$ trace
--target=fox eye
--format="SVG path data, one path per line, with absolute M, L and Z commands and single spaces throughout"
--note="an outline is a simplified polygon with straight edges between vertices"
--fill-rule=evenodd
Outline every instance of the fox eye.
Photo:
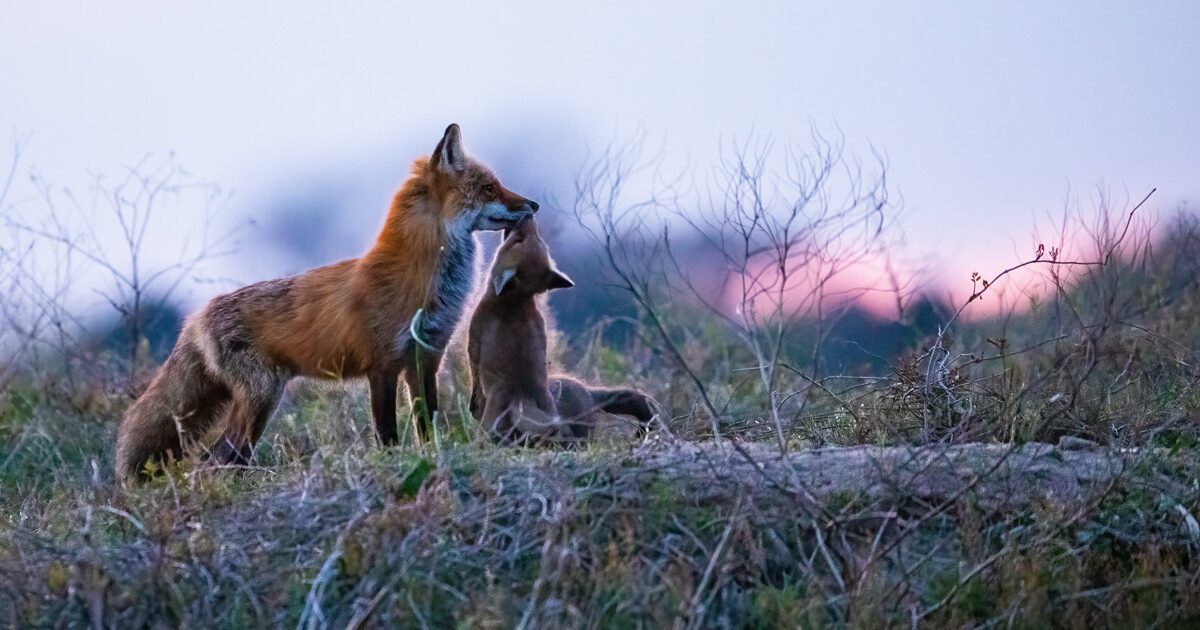
M 483 188 L 483 192 L 488 195 L 494 195 L 496 192 L 496 185 L 488 183 Z

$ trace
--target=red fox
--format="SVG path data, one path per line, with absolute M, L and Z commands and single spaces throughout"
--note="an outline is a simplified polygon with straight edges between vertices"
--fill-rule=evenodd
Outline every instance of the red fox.
M 368 377 L 375 430 L 383 446 L 397 442 L 396 411 L 398 380 L 403 374 L 415 409 L 423 406 L 423 414 L 414 413 L 419 439 L 427 441 L 429 417 L 438 409 L 436 376 L 443 352 L 475 283 L 477 249 L 473 231 L 507 229 L 537 211 L 539 204 L 505 188 L 490 169 L 466 155 L 458 125 L 452 123 L 430 157 L 414 161 L 411 176 L 395 195 L 383 228 L 372 248 L 363 257 L 320 267 L 294 277 L 257 283 L 218 297 L 186 321 L 174 349 L 149 386 L 127 412 L 118 431 L 116 467 L 120 477 L 135 476 L 150 461 L 182 456 L 185 446 L 201 438 L 219 420 L 224 420 L 223 434 L 206 455 L 221 463 L 247 463 L 289 379 L 295 376 L 329 378 Z
M 643 433 L 656 414 L 649 397 L 635 390 L 591 388 L 569 377 L 550 377 L 547 372 L 547 338 L 545 321 L 535 302 L 536 295 L 550 290 L 574 286 L 573 281 L 555 268 L 533 219 L 526 219 L 508 233 L 497 253 L 489 275 L 488 286 L 472 318 L 469 330 L 468 351 L 472 377 L 471 410 L 494 439 L 503 444 L 545 444 L 578 442 L 587 438 L 596 424 L 598 411 L 635 416 Z

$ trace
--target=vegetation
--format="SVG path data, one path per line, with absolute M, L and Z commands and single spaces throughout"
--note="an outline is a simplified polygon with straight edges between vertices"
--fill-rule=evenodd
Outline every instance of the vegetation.
M 883 171 L 861 178 L 839 144 L 817 137 L 783 187 L 772 175 L 770 155 L 739 148 L 715 194 L 693 199 L 658 191 L 641 201 L 626 188 L 639 163 L 630 149 L 604 156 L 580 178 L 576 215 L 604 267 L 602 281 L 618 287 L 629 317 L 565 322 L 560 361 L 591 380 L 640 386 L 669 409 L 666 428 L 637 443 L 619 422 L 587 448 L 571 451 L 504 449 L 491 445 L 468 415 L 460 376 L 448 365 L 445 413 L 433 445 L 375 446 L 362 384 L 297 383 L 274 418 L 251 467 L 229 470 L 179 462 L 149 483 L 121 488 L 111 473 L 114 428 L 156 357 L 126 297 L 155 295 L 153 287 L 110 297 L 130 334 L 113 340 L 62 317 L 68 301 L 27 266 L 85 246 L 69 238 L 21 242 L 54 245 L 46 254 L 6 244 L 0 278 L 11 289 L 0 339 L 9 357 L 0 379 L 0 621 L 16 626 L 391 627 L 801 627 L 1190 626 L 1200 621 L 1200 277 L 1200 223 L 1185 211 L 1155 229 L 1146 206 L 1133 203 L 1072 213 L 1015 271 L 963 277 L 975 287 L 963 305 L 938 304 L 913 287 L 892 285 L 898 308 L 885 354 L 847 348 L 878 318 L 853 307 L 839 267 L 895 251 Z M 1042 278 L 1045 286 L 987 318 L 970 315 L 1017 276 Z M 732 310 L 714 301 L 737 278 Z M 192 256 L 177 272 L 188 275 L 204 258 Z M 146 278 L 113 263 L 119 278 Z

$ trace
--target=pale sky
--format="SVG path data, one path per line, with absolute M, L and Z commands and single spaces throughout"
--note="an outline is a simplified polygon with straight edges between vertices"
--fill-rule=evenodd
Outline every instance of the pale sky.
M 350 206 L 330 256 L 354 255 L 370 242 L 410 159 L 431 149 L 447 122 L 462 123 L 468 148 L 499 171 L 521 174 L 512 187 L 524 192 L 565 179 L 587 150 L 640 127 L 662 143 L 672 161 L 705 164 L 723 140 L 757 131 L 779 140 L 806 138 L 810 124 L 841 127 L 853 147 L 875 146 L 891 160 L 890 178 L 904 198 L 909 255 L 937 261 L 957 283 L 959 270 L 991 270 L 1028 248 L 1035 218 L 1062 207 L 1069 189 L 1087 198 L 1098 185 L 1136 199 L 1157 186 L 1153 207 L 1165 211 L 1200 196 L 1200 2 L 613 2 L 396 3 L 222 2 L 38 2 L 8 2 L 0 19 L 0 130 L 29 135 L 25 160 L 54 182 L 78 184 L 89 170 L 115 170 L 149 153 L 173 152 L 191 171 L 235 191 L 232 214 L 260 220 L 326 180 Z M 235 269 L 241 282 L 294 271 L 274 262 L 247 264 L 255 252 L 246 251 Z

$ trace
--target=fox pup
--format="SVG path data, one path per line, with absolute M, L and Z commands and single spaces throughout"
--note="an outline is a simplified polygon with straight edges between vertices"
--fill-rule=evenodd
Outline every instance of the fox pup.
M 411 176 L 394 197 L 384 225 L 373 247 L 363 257 L 320 267 L 294 277 L 257 283 L 218 297 L 186 321 L 176 345 L 146 391 L 128 410 L 118 431 L 116 466 L 120 477 L 135 476 L 150 461 L 182 456 L 185 445 L 201 438 L 218 420 L 224 423 L 223 433 L 207 455 L 221 463 L 247 463 L 288 381 L 293 376 L 340 378 L 367 376 L 376 433 L 383 446 L 397 442 L 396 411 L 399 376 L 403 376 L 415 408 L 423 407 L 424 414 L 414 414 L 419 439 L 427 441 L 429 417 L 438 409 L 436 377 L 444 348 L 462 314 L 466 297 L 473 291 L 476 271 L 475 231 L 507 229 L 536 212 L 539 204 L 505 188 L 490 169 L 466 155 L 458 125 L 450 124 L 431 156 L 414 161 Z
M 488 286 L 470 322 L 468 348 L 472 377 L 471 410 L 494 439 L 501 443 L 530 445 L 581 441 L 589 436 L 600 411 L 635 416 L 643 432 L 655 414 L 650 398 L 635 390 L 590 388 L 569 377 L 550 377 L 547 373 L 547 338 L 545 322 L 535 302 L 536 296 L 550 290 L 575 286 L 573 282 L 555 267 L 533 219 L 526 219 L 508 233 L 497 253 L 489 275 Z

